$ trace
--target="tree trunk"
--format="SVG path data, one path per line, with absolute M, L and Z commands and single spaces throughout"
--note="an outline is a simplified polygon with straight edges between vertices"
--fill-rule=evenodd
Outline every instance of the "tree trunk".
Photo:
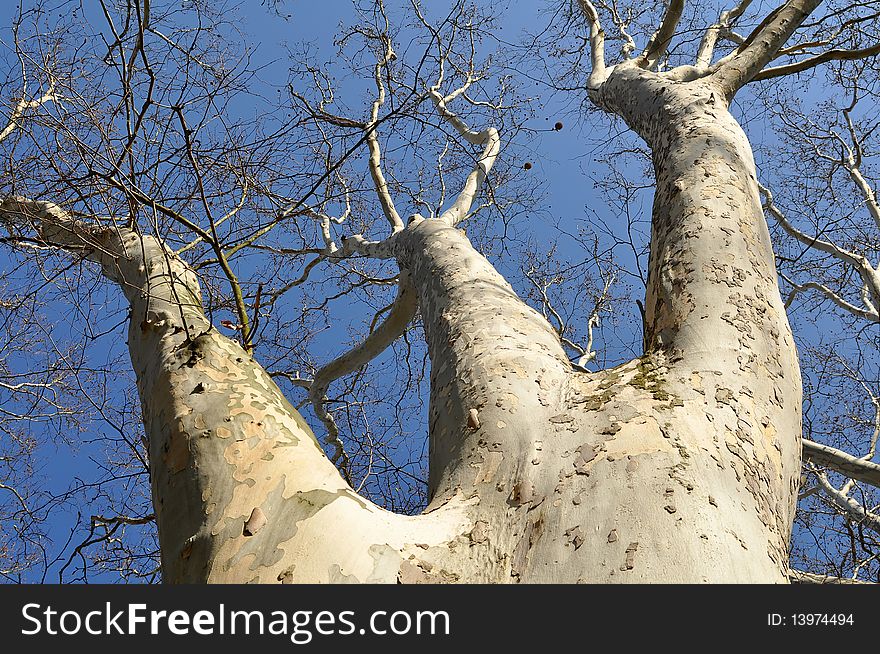
M 784 582 L 800 460 L 801 380 L 792 338 L 778 291 L 772 250 L 758 195 L 753 158 L 746 137 L 727 110 L 725 96 L 712 78 L 684 83 L 623 64 L 592 95 L 597 104 L 620 115 L 653 149 L 656 183 L 646 308 L 646 355 L 613 369 L 588 374 L 573 370 L 551 325 L 521 300 L 461 231 L 440 220 L 414 219 L 390 241 L 395 256 L 416 290 L 431 359 L 429 506 L 421 516 L 390 514 L 355 494 L 324 454 L 310 429 L 265 372 L 239 345 L 218 333 L 204 315 L 196 275 L 158 240 L 121 229 L 86 227 L 67 218 L 57 207 L 10 199 L 1 208 L 8 214 L 37 216 L 43 239 L 98 262 L 107 276 L 121 285 L 133 308 L 128 340 L 148 436 L 153 495 L 165 582 L 283 583 L 300 582 Z
M 161 357 L 148 373 L 135 353 L 149 432 L 166 581 L 257 582 L 784 582 L 797 470 L 799 429 L 798 375 L 787 324 L 777 297 L 767 237 L 750 170 L 745 142 L 732 120 L 724 129 L 701 135 L 685 124 L 677 131 L 688 143 L 672 142 L 658 157 L 658 195 L 648 299 L 651 349 L 643 358 L 593 375 L 572 370 L 549 323 L 524 304 L 460 231 L 435 220 L 414 221 L 396 240 L 396 254 L 417 288 L 432 363 L 430 421 L 430 505 L 422 516 L 399 516 L 380 510 L 351 491 L 323 455 L 307 427 L 258 365 L 239 348 L 212 329 L 186 344 L 179 334 L 166 335 Z M 150 333 L 133 323 L 133 343 Z M 713 166 L 712 180 L 700 166 Z

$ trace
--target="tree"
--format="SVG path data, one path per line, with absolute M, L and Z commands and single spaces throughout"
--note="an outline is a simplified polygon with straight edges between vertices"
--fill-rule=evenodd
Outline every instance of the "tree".
M 129 307 L 128 346 L 140 396 L 163 579 L 170 582 L 787 582 L 789 547 L 801 468 L 801 374 L 776 272 L 752 148 L 728 107 L 746 83 L 833 62 L 877 55 L 875 47 L 832 48 L 794 63 L 772 63 L 805 50 L 786 45 L 799 29 L 812 30 L 819 0 L 790 0 L 766 14 L 746 38 L 733 30 L 750 3 L 743 1 L 707 29 L 690 63 L 668 67 L 685 3 L 670 1 L 643 50 L 615 4 L 600 6 L 581 0 L 559 14 L 568 25 L 586 25 L 590 66 L 585 91 L 589 103 L 623 120 L 651 150 L 655 182 L 642 357 L 591 373 L 592 345 L 574 347 L 533 268 L 530 277 L 555 325 L 526 303 L 466 235 L 477 213 L 505 206 L 501 126 L 475 125 L 517 116 L 501 99 L 509 90 L 503 78 L 493 83 L 478 40 L 489 20 L 459 3 L 447 16 L 432 20 L 413 2 L 410 21 L 422 36 L 397 54 L 394 28 L 382 2 L 375 2 L 338 43 L 372 71 L 369 108 L 361 115 L 338 111 L 331 78 L 302 52 L 300 73 L 314 84 L 290 88 L 291 111 L 260 122 L 236 121 L 230 100 L 249 81 L 223 49 L 201 49 L 202 22 L 169 35 L 163 24 L 176 17 L 173 9 L 131 4 L 119 27 L 105 7 L 112 42 L 107 57 L 116 78 L 107 102 L 104 73 L 86 71 L 90 64 L 22 54 L 18 60 L 42 71 L 44 93 L 23 101 L 2 136 L 18 147 L 0 214 L 18 248 L 62 250 L 95 267 L 121 290 Z M 357 472 L 328 396 L 332 383 L 363 368 L 405 334 L 418 313 L 430 357 L 427 508 L 417 516 L 386 511 L 352 489 Z M 396 286 L 395 300 L 378 311 L 366 338 L 304 379 L 291 368 L 269 373 L 254 356 L 260 324 L 288 288 L 303 286 L 318 263 L 339 266 L 341 276 Z M 272 377 L 307 388 L 309 401 L 326 432 L 329 456 Z M 809 452 L 818 462 L 870 479 L 877 466 L 827 448 Z M 417 159 L 405 174 L 389 175 L 382 156 L 391 147 Z M 604 22 L 615 24 L 623 45 L 618 64 L 606 63 Z M 273 257 L 248 285 L 239 280 L 252 255 L 264 251 Z M 232 339 L 215 327 L 210 314 L 225 306 L 235 314 Z M 312 257 L 283 288 L 267 293 L 267 280 Z M 384 229 L 359 216 L 367 183 Z M 320 243 L 291 247 L 311 220 L 319 226 Z M 427 215 L 401 216 L 394 198 L 404 194 Z M 610 282 L 600 283 L 587 331 L 606 304 Z M 862 8 L 841 7 L 851 26 L 866 23 Z M 52 106 L 24 131 L 24 109 Z M 418 161 L 438 161 L 428 182 Z M 725 55 L 714 56 L 724 39 L 733 44 Z M 456 137 L 431 142 L 436 129 Z M 202 283 L 229 289 L 203 294 Z M 446 200 L 457 173 L 457 197 Z M 286 173 L 293 160 L 306 172 Z M 160 57 L 147 47 L 164 42 Z

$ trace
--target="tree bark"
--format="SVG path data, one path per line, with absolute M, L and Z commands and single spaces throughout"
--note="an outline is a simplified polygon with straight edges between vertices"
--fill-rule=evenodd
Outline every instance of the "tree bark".
M 466 581 L 517 582 L 787 582 L 787 553 L 799 466 L 800 382 L 791 336 L 776 288 L 773 261 L 746 140 L 726 111 L 712 117 L 699 110 L 694 115 L 666 116 L 670 130 L 659 136 L 658 185 L 648 298 L 651 345 L 645 357 L 611 370 L 588 374 L 572 371 L 553 331 L 543 318 L 523 304 L 459 231 L 427 220 L 410 227 L 400 242 L 399 262 L 410 269 L 419 297 L 432 363 L 430 424 L 432 509 L 461 494 L 469 499 L 470 530 L 464 545 L 427 549 L 417 559 L 429 568 Z M 704 120 L 708 133 L 700 133 L 695 123 Z

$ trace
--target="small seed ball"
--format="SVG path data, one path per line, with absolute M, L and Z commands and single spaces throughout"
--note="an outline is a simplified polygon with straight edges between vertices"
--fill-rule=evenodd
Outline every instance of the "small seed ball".
M 556 122 L 554 126 L 554 129 L 557 131 L 563 129 L 563 123 L 561 122 Z
M 525 170 L 529 170 L 532 168 L 532 164 L 530 162 L 526 162 L 523 166 L 523 167 Z

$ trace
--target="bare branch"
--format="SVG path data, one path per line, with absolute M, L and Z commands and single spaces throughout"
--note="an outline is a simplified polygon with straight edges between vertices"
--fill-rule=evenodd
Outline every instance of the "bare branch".
M 53 78 L 46 92 L 41 96 L 30 99 L 22 98 L 17 101 L 8 120 L 7 124 L 0 133 L 0 142 L 4 141 L 15 129 L 18 125 L 25 112 L 30 109 L 36 108 L 50 101 L 57 100 L 57 96 L 54 90 L 55 82 Z M 26 83 L 23 90 L 23 94 L 26 93 Z
M 317 416 L 321 419 L 328 431 L 325 441 L 336 449 L 331 459 L 335 463 L 341 460 L 345 471 L 348 466 L 348 457 L 339 436 L 339 430 L 333 417 L 326 409 L 326 392 L 333 381 L 353 372 L 367 364 L 391 345 L 404 332 L 415 315 L 418 306 L 416 292 L 410 281 L 408 272 L 402 270 L 399 277 L 398 294 L 385 320 L 356 347 L 322 367 L 315 375 L 309 390 L 309 398 Z
M 858 458 L 841 450 L 806 439 L 802 439 L 803 450 L 804 456 L 821 466 L 827 467 L 848 477 L 880 488 L 880 464 L 874 463 L 863 458 Z
M 0 202 L 0 219 L 15 228 L 30 227 L 36 230 L 42 241 L 100 265 L 104 275 L 119 285 L 133 307 L 144 314 L 144 320 L 179 327 L 189 336 L 194 326 L 206 330 L 211 326 L 202 309 L 200 285 L 196 276 L 186 263 L 174 254 L 159 240 L 151 236 L 143 236 L 127 228 L 92 225 L 75 220 L 63 209 L 54 203 L 18 197 L 9 197 Z
M 789 571 L 789 577 L 792 583 L 811 584 L 869 584 L 872 582 L 867 582 L 854 579 L 812 573 L 791 569 Z
M 27 505 L 26 501 L 18 491 L 14 488 L 5 484 L 0 483 L 0 490 L 6 490 L 14 495 L 21 506 L 25 513 L 30 514 L 31 512 Z
M 860 308 L 845 300 L 825 285 L 811 281 L 799 284 L 790 279 L 787 275 L 779 274 L 783 279 L 792 286 L 792 290 L 785 302 L 785 307 L 789 308 L 798 294 L 810 290 L 814 290 L 818 291 L 840 308 L 857 317 L 865 320 L 874 321 L 878 320 L 878 315 L 876 310 L 871 306 L 866 304 L 868 308 Z
M 637 59 L 637 63 L 641 68 L 653 69 L 666 52 L 670 42 L 674 35 L 684 7 L 684 0 L 669 0 L 660 25 L 657 30 L 652 36 L 643 51 Z
M 816 475 L 823 490 L 825 497 L 833 504 L 846 513 L 849 518 L 875 532 L 880 534 L 880 516 L 869 511 L 860 503 L 843 492 L 835 488 L 828 479 L 826 474 L 819 471 Z
M 867 208 L 877 228 L 880 229 L 880 201 L 875 190 L 864 176 L 861 170 L 862 150 L 851 116 L 851 107 L 843 112 L 845 117 L 852 142 L 852 145 L 844 143 L 846 153 L 843 164 L 864 200 Z M 878 301 L 880 301 L 880 294 L 876 294 Z
M 720 37 L 724 36 L 731 37 L 731 27 L 735 22 L 751 4 L 752 0 L 741 0 L 737 5 L 730 9 L 722 12 L 719 17 L 718 21 L 707 29 L 700 43 L 695 64 L 697 68 L 705 68 L 711 65 L 716 45 Z
M 184 137 L 187 156 L 195 174 L 199 196 L 210 226 L 211 239 L 208 241 L 212 248 L 231 288 L 241 330 L 243 348 L 251 354 L 254 346 L 252 328 L 240 283 L 230 264 L 219 238 L 217 231 L 217 223 L 214 218 L 204 187 L 202 173 L 193 148 L 191 137 L 192 133 L 187 124 L 182 107 L 174 107 L 173 110 L 178 117 Z
M 773 196 L 769 189 L 759 183 L 758 186 L 765 199 L 764 208 L 787 233 L 805 245 L 830 255 L 847 265 L 851 266 L 860 276 L 874 297 L 880 297 L 880 271 L 873 268 L 867 258 L 840 247 L 828 241 L 809 236 L 795 227 L 791 223 L 773 201 Z M 861 309 L 847 302 L 825 286 L 812 282 L 801 285 L 791 282 L 798 292 L 810 288 L 818 290 L 823 293 L 842 308 L 859 317 L 874 321 L 880 320 L 875 304 L 871 303 L 865 309 Z
M 153 522 L 157 519 L 153 513 L 140 517 L 120 516 L 106 517 L 99 515 L 92 516 L 92 525 L 98 525 L 124 524 L 126 525 L 141 525 Z
M 436 86 L 430 89 L 429 93 L 441 117 L 449 123 L 469 142 L 475 145 L 483 146 L 483 152 L 465 182 L 462 190 L 451 207 L 441 214 L 440 219 L 453 227 L 466 217 L 472 206 L 475 197 L 492 167 L 500 151 L 500 139 L 497 129 L 490 127 L 479 132 L 473 131 L 454 113 L 447 108 L 447 103 L 456 96 L 456 92 L 445 97 L 441 95 Z
M 754 78 L 776 55 L 779 50 L 802 23 L 820 4 L 822 0 L 789 0 L 769 14 L 738 49 L 730 57 L 726 58 L 712 76 L 719 84 L 727 100 L 731 100 L 739 88 Z
M 600 23 L 597 10 L 590 0 L 578 0 L 579 5 L 588 23 L 590 32 L 589 39 L 591 51 L 591 71 L 588 81 L 588 87 L 592 90 L 598 89 L 607 78 L 611 71 L 606 69 L 604 50 L 605 35 Z
M 371 107 L 370 118 L 366 125 L 365 130 L 370 155 L 369 162 L 369 168 L 379 200 L 386 218 L 390 224 L 393 232 L 402 230 L 404 225 L 394 205 L 381 165 L 381 151 L 378 140 L 377 128 L 379 119 L 379 110 L 385 104 L 386 91 L 383 79 L 384 72 L 387 67 L 396 57 L 390 38 L 383 33 L 380 37 L 383 51 L 374 68 L 374 78 L 377 89 L 377 96 Z
M 840 49 L 832 49 L 810 58 L 788 64 L 763 69 L 752 77 L 753 80 L 764 80 L 802 72 L 831 61 L 856 60 L 880 54 L 880 42 L 876 45 L 861 49 L 850 50 Z
M 635 41 L 632 36 L 628 31 L 628 22 L 620 14 L 615 1 L 610 4 L 604 6 L 610 11 L 613 24 L 615 25 L 623 41 L 620 50 L 622 59 L 628 59 L 637 48 Z

